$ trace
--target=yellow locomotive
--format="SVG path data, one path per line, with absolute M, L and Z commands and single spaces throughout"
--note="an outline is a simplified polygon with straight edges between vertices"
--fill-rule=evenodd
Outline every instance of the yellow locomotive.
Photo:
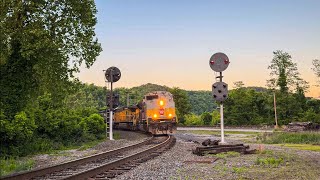
M 114 127 L 117 128 L 117 127 L 126 128 L 132 130 L 140 130 L 154 134 L 166 134 L 175 133 L 177 126 L 177 118 L 175 110 L 175 105 L 172 94 L 168 92 L 164 91 L 154 91 L 146 94 L 141 102 L 134 106 L 126 107 L 122 107 L 114 110 Z

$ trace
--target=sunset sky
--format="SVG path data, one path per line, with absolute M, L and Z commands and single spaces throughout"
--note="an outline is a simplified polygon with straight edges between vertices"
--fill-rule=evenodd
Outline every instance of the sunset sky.
M 320 59 L 320 0 L 272 0 L 264 1 L 250 0 L 244 1 L 232 0 L 228 1 L 208 0 L 161 0 L 157 1 L 145 0 L 97 0 L 96 5 L 98 10 L 96 32 L 103 49 L 95 64 L 89 69 L 82 68 L 79 77 L 81 81 L 101 86 L 105 85 L 103 70 L 115 65 L 122 71 L 122 78 L 116 83 L 114 87 L 131 87 L 151 83 L 190 90 L 211 90 L 211 84 L 215 82 L 214 73 L 209 66 L 209 59 L 215 52 L 224 52 L 229 58 L 231 63 L 224 73 L 224 80 L 232 89 L 234 81 L 243 81 L 246 86 L 265 86 L 270 72 L 267 68 L 271 61 L 275 50 L 283 50 L 292 55 L 293 61 L 297 63 L 302 78 L 309 82 L 311 87 L 307 95 L 320 98 L 320 88 L 315 87 L 316 77 L 311 69 L 313 59 Z

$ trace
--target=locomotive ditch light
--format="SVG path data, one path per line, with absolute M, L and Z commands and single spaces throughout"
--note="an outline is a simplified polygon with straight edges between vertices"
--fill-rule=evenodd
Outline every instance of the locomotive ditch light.
M 159 103 L 161 107 L 162 106 L 164 105 L 164 101 L 162 100 L 161 99 Z
M 154 114 L 153 117 L 156 118 L 157 118 L 157 114 Z
M 169 114 L 169 117 L 172 117 L 172 114 Z

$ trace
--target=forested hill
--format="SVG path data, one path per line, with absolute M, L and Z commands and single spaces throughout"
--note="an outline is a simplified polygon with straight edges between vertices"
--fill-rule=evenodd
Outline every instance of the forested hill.
M 214 108 L 215 109 L 217 105 L 215 104 L 213 100 L 211 91 L 187 91 L 189 101 L 191 105 L 191 109 L 192 113 L 200 115 L 201 114 L 204 112 L 212 112 Z
M 144 95 L 152 91 L 170 91 L 170 92 L 174 89 L 181 91 L 186 93 L 186 99 L 189 103 L 191 107 L 191 113 L 197 114 L 199 115 L 203 113 L 204 112 L 212 112 L 212 111 L 216 106 L 212 99 L 211 92 L 209 91 L 189 91 L 177 88 L 170 88 L 166 86 L 163 86 L 155 84 L 148 83 L 140 86 L 129 88 L 117 88 L 114 90 L 120 94 L 120 102 L 122 106 L 126 105 L 127 92 L 129 94 L 130 100 L 130 105 L 132 105 L 136 103 L 141 100 Z

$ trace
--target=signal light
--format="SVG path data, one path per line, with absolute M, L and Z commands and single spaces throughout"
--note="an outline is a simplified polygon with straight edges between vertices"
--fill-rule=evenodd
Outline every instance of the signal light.
M 160 102 L 160 106 L 163 106 L 164 105 L 164 101 L 161 100 Z

